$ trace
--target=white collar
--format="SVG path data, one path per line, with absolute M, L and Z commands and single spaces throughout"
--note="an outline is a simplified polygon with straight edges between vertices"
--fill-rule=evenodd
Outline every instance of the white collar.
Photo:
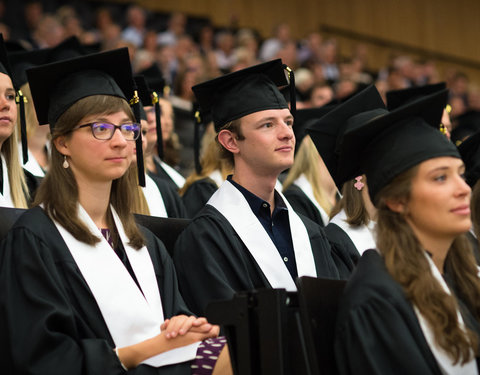
M 154 155 L 154 157 L 164 170 L 174 182 L 180 190 L 180 188 L 182 188 L 185 183 L 185 178 L 178 172 L 173 168 L 158 157 L 158 156 Z
M 241 192 L 227 180 L 220 187 L 212 196 L 207 203 L 215 208 L 227 219 L 252 255 L 272 287 L 273 288 L 284 288 L 289 291 L 296 291 L 296 286 L 276 247 L 256 216 L 252 211 L 247 201 Z M 287 206 L 290 226 L 297 267 L 298 276 L 317 276 L 314 260 L 308 233 L 302 221 L 289 204 L 285 197 L 279 193 Z
M 147 202 L 150 213 L 150 215 L 160 217 L 168 217 L 167 211 L 165 205 L 162 195 L 157 185 L 153 179 L 147 174 L 145 174 L 145 187 L 141 187 L 144 193 L 145 198 Z
M 345 212 L 346 211 L 342 210 L 330 220 L 330 223 L 336 224 L 338 226 L 348 235 L 354 244 L 361 256 L 367 249 L 376 249 L 376 244 L 374 234 L 375 221 L 370 220 L 368 226 L 363 225 L 356 227 L 357 226 L 352 226 L 346 222 L 347 217 Z
M 429 324 L 420 312 L 416 306 L 413 306 L 426 340 L 433 354 L 436 359 L 442 373 L 446 375 L 478 375 L 478 370 L 475 358 L 474 358 L 464 365 L 458 363 L 454 365 L 451 359 L 443 349 L 436 343 L 433 332 L 431 329 Z M 440 272 L 428 254 L 425 251 L 425 256 L 429 264 L 432 274 L 443 289 L 447 294 L 451 295 L 450 289 L 448 287 Z M 459 324 L 462 329 L 465 329 L 465 325 L 462 317 L 459 311 L 457 309 L 457 316 Z
M 329 222 L 329 217 L 325 210 L 323 208 L 315 198 L 314 195 L 313 189 L 310 183 L 304 174 L 301 174 L 294 182 L 294 184 L 298 186 L 315 206 L 319 212 L 321 216 L 322 220 L 325 225 Z
M 44 177 L 45 173 L 36 159 L 29 149 L 28 150 L 28 159 L 27 163 L 23 164 L 23 168 L 35 176 L 40 177 Z M 18 150 L 19 150 L 19 154 L 20 160 L 24 161 L 23 160 L 23 156 L 22 147 L 20 143 Z
M 216 169 L 209 174 L 208 177 L 216 183 L 217 187 L 221 186 L 222 184 L 225 180 L 222 176 L 222 175 L 218 169 Z
M 4 156 L 0 151 L 0 157 L 2 165 L 3 190 L 3 194 L 0 194 L 0 207 L 6 207 L 13 208 L 15 207 L 11 195 L 10 185 L 9 182 L 8 171 L 6 161 Z
M 116 227 L 128 258 L 143 293 L 140 290 L 121 261 L 82 206 L 78 205 L 78 217 L 101 241 L 95 246 L 88 245 L 75 239 L 66 229 L 56 222 L 55 224 L 72 255 L 91 291 L 98 305 L 107 326 L 116 346 L 121 347 L 135 344 L 160 334 L 160 326 L 164 320 L 163 309 L 154 269 L 149 253 L 145 246 L 138 250 L 131 247 L 121 222 L 115 210 L 111 208 Z M 149 358 L 143 362 L 157 367 L 170 364 L 183 362 L 194 358 L 198 344 L 190 345 Z

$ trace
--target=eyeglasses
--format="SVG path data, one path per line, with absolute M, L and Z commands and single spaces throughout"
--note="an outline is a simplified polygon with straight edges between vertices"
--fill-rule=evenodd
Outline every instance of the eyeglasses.
M 140 133 L 141 126 L 136 123 L 130 123 L 118 125 L 102 122 L 95 122 L 76 126 L 73 130 L 76 130 L 85 127 L 90 127 L 93 135 L 96 139 L 101 140 L 110 140 L 113 136 L 116 129 L 119 129 L 125 140 L 130 141 L 135 141 L 139 137 Z

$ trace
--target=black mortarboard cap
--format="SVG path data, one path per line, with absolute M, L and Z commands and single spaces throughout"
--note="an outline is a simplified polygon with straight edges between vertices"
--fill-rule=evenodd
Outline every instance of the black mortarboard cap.
M 27 82 L 26 70 L 33 67 L 50 63 L 78 57 L 84 54 L 84 51 L 77 37 L 72 36 L 54 47 L 48 48 L 29 50 L 9 53 L 9 57 L 15 78 L 17 87 L 20 87 Z
M 192 88 L 202 112 L 211 112 L 216 131 L 229 122 L 255 112 L 271 109 L 283 109 L 288 108 L 287 102 L 278 89 L 289 85 L 287 75 L 281 60 L 277 59 L 224 75 L 197 85 Z
M 13 83 L 13 76 L 11 66 L 8 59 L 7 52 L 5 47 L 5 43 L 3 38 L 3 34 L 0 33 L 0 73 L 6 74 L 7 75 L 11 78 Z
M 52 128 L 60 116 L 73 104 L 83 98 L 94 95 L 108 95 L 117 96 L 129 100 L 133 95 L 133 81 L 131 67 L 127 47 L 97 54 L 88 55 L 32 68 L 26 71 L 38 119 L 40 125 L 50 124 Z
M 451 119 L 454 126 L 451 135 L 451 141 L 458 145 L 470 136 L 480 130 L 480 111 L 470 110 L 465 113 L 456 117 L 457 118 Z
M 386 95 L 387 103 L 387 109 L 392 112 L 395 109 L 412 101 L 420 98 L 446 89 L 446 82 L 441 82 L 439 83 L 407 88 L 405 89 L 393 90 L 387 91 Z
M 157 93 L 159 97 L 163 97 L 164 95 L 165 81 L 163 77 L 162 73 L 157 64 L 154 63 L 149 67 L 137 73 L 140 75 L 143 75 L 146 81 L 149 88 Z
M 466 181 L 472 188 L 476 183 L 480 177 L 480 131 L 478 131 L 472 135 L 458 146 L 458 149 L 463 160 L 465 165 L 465 173 Z
M 160 159 L 163 159 L 163 142 L 161 122 L 161 108 L 159 102 L 159 94 L 155 91 L 154 91 L 149 87 L 148 83 L 143 75 L 136 75 L 134 78 L 139 92 L 139 96 L 142 103 L 144 107 L 150 106 L 154 106 L 155 114 L 156 125 L 157 143 L 157 153 Z M 146 115 L 142 107 L 143 112 L 146 120 Z
M 342 177 L 338 168 L 339 159 L 343 140 L 343 134 L 348 125 L 348 120 L 352 117 L 362 112 L 378 109 L 385 109 L 384 103 L 379 93 L 373 84 L 356 95 L 344 102 L 336 106 L 324 116 L 308 125 L 306 132 L 312 139 L 326 166 L 340 191 L 346 179 Z
M 448 90 L 443 90 L 413 101 L 390 112 L 386 110 L 374 110 L 375 117 L 369 116 L 368 112 L 359 114 L 349 119 L 350 124 L 344 134 L 338 169 L 341 173 L 341 178 L 349 179 L 357 175 L 365 173 L 367 177 L 370 198 L 375 205 L 378 192 L 399 174 L 424 161 L 432 158 L 444 156 L 460 157 L 456 146 L 438 129 L 448 96 Z M 351 168 L 358 162 L 359 169 Z
M 335 107 L 333 104 L 329 106 L 325 106 L 312 108 L 301 109 L 297 110 L 295 119 L 293 129 L 295 136 L 296 144 L 295 148 L 297 152 L 305 136 L 307 135 L 306 130 L 309 126 L 314 124 L 314 123 L 325 115 Z
M 38 120 L 40 125 L 49 124 L 52 130 L 58 118 L 69 108 L 80 99 L 95 95 L 106 95 L 119 97 L 129 101 L 133 108 L 137 121 L 139 121 L 139 99 L 134 96 L 135 88 L 129 56 L 127 47 L 100 53 L 83 56 L 35 67 L 27 70 L 27 75 Z M 145 186 L 143 162 L 143 154 L 141 148 L 141 132 L 136 144 L 139 181 L 140 186 Z

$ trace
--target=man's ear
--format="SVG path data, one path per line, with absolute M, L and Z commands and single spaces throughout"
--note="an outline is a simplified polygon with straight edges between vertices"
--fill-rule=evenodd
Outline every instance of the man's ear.
M 67 155 L 68 156 L 70 155 L 70 151 L 68 146 L 66 142 L 66 137 L 64 136 L 59 136 L 53 140 L 54 146 L 56 147 L 57 151 L 63 155 Z
M 389 199 L 391 200 L 386 200 L 385 202 L 388 208 L 392 211 L 400 214 L 404 214 L 406 211 L 406 204 L 400 200 L 395 199 Z
M 217 135 L 219 143 L 227 150 L 235 154 L 239 152 L 238 144 L 238 140 L 234 133 L 233 133 L 229 130 L 223 129 Z

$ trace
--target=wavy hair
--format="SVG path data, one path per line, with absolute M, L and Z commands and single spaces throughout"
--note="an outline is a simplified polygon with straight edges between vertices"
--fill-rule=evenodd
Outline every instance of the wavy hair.
M 447 353 L 454 363 L 465 363 L 478 354 L 478 347 L 479 339 L 475 333 L 468 329 L 464 330 L 459 326 L 457 316 L 458 304 L 454 296 L 446 293 L 430 271 L 430 266 L 425 256 L 424 250 L 405 217 L 406 213 L 400 213 L 394 212 L 388 208 L 387 201 L 406 202 L 410 199 L 411 183 L 418 171 L 418 165 L 398 176 L 378 193 L 377 246 L 385 261 L 386 267 L 391 276 L 402 286 L 408 300 L 416 306 L 427 321 L 433 332 L 436 343 Z M 476 319 L 480 321 L 480 280 L 477 275 L 478 271 L 470 244 L 464 235 L 460 235 L 453 242 L 445 260 L 445 271 L 452 279 L 455 285 L 455 292 L 461 300 L 465 303 Z

